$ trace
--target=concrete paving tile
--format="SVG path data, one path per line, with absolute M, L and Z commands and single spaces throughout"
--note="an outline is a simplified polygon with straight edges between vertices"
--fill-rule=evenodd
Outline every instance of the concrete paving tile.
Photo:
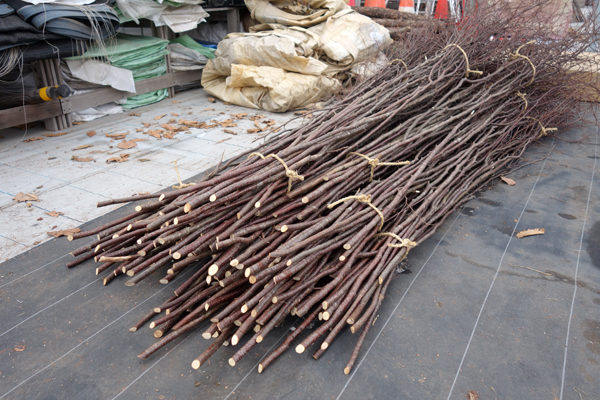
M 109 198 L 109 196 L 105 196 L 85 190 L 72 185 L 68 185 L 57 189 L 46 192 L 40 198 L 40 202 L 35 204 L 47 210 L 54 210 L 64 212 L 66 216 L 81 221 L 87 221 L 96 217 L 105 214 L 113 208 L 109 207 L 98 209 L 96 206 L 97 202 Z M 105 182 L 102 186 L 103 188 L 106 184 Z
M 10 259 L 28 249 L 26 245 L 21 244 L 14 241 L 0 236 L 0 263 Z M 0 278 L 2 278 L 2 271 L 0 271 Z
M 130 196 L 140 192 L 156 192 L 162 188 L 160 185 L 138 179 L 114 172 L 108 171 L 103 171 L 76 181 L 71 185 L 77 188 L 85 190 L 89 192 L 98 194 L 96 201 L 104 200 L 98 196 L 106 198 L 117 198 Z
M 34 192 L 39 193 L 40 191 L 58 187 L 64 185 L 64 182 L 50 177 L 30 172 L 17 167 L 13 167 L 3 163 L 0 163 L 0 190 L 7 193 L 14 194 L 21 192 L 28 193 Z

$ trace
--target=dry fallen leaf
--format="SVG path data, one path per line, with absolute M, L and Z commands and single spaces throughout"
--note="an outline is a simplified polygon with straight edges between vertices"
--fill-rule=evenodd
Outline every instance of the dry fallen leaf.
M 163 131 L 159 130 L 149 130 L 148 132 L 148 136 L 149 135 L 156 138 L 157 139 L 162 139 L 161 132 Z
M 137 160 L 139 161 L 137 162 L 148 162 L 152 160 L 145 158 L 141 158 Z
M 259 132 L 259 129 L 255 128 L 251 128 L 253 129 L 247 129 L 247 133 L 255 133 Z
M 216 101 L 217 100 L 213 97 L 208 97 L 208 101 L 212 103 L 215 103 Z
M 34 137 L 30 138 L 23 140 L 23 142 L 29 142 L 41 140 L 44 140 L 44 137 Z
M 129 154 L 123 153 L 116 157 L 112 157 L 106 160 L 108 161 L 105 162 L 110 163 L 119 163 L 124 162 L 128 160 Z
M 88 131 L 87 134 L 88 137 L 92 137 L 92 136 L 96 135 L 96 131 Z
M 215 111 L 215 108 L 206 108 L 201 111 Z M 190 113 L 191 115 L 191 112 Z
M 522 238 L 530 236 L 538 235 L 542 235 L 546 233 L 544 228 L 532 228 L 534 229 L 529 229 L 521 231 L 516 234 L 517 238 Z
M 157 121 L 164 117 L 165 116 L 167 115 L 165 114 L 160 114 L 162 115 L 158 115 L 154 117 L 154 120 L 158 120 Z
M 80 228 L 71 228 L 67 229 L 55 231 L 52 231 L 46 232 L 50 235 L 54 237 L 66 236 L 72 234 L 77 233 L 81 231 Z
M 46 214 L 52 217 L 57 217 L 61 215 L 64 215 L 64 213 L 56 211 L 49 211 L 51 212 L 46 212 Z
M 130 141 L 123 141 L 118 144 L 117 147 L 125 150 L 130 149 L 137 146 L 137 141 L 133 140 L 128 140 Z
M 137 112 L 132 112 L 134 111 L 128 113 L 129 116 L 137 116 L 137 117 L 141 116 L 141 114 Z
M 500 179 L 507 184 L 507 185 L 512 186 L 516 185 L 516 181 L 512 179 L 507 177 L 501 176 Z
M 117 140 L 122 140 L 129 134 L 127 133 L 112 133 L 110 134 L 105 134 L 106 137 Z
M 39 198 L 35 195 L 36 194 L 19 192 L 13 199 L 14 200 L 18 202 L 38 201 L 39 201 Z
M 216 144 L 219 144 L 231 139 L 232 138 L 228 137 L 223 139 L 222 139 L 216 142 Z
M 172 102 L 173 104 L 177 104 L 181 102 L 178 100 L 173 99 Z
M 228 129 L 224 129 L 223 132 L 226 133 L 234 135 L 238 135 L 237 134 L 235 131 Z
M 232 118 L 236 119 L 240 119 L 244 118 L 249 114 L 247 113 L 240 113 L 236 114 L 231 114 Z
M 144 122 L 142 123 L 145 128 L 149 128 L 151 125 L 151 124 L 147 122 Z
M 26 348 L 26 346 L 21 344 L 22 345 L 17 345 L 14 347 L 14 351 L 17 352 L 21 352 L 25 350 Z
M 179 113 L 171 113 L 171 115 L 176 117 L 180 115 Z
M 84 144 L 86 145 L 81 145 L 76 147 L 72 149 L 74 151 L 84 149 L 91 147 L 93 147 L 93 145 L 89 144 Z
M 469 390 L 466 395 L 467 400 L 477 400 L 479 399 L 479 395 L 476 391 L 472 390 Z
M 58 132 L 56 133 L 47 133 L 43 134 L 43 136 L 48 137 L 57 137 L 62 136 L 67 134 L 67 132 Z
M 81 162 L 94 162 L 95 160 L 91 157 L 81 157 L 73 155 L 71 158 L 72 161 Z

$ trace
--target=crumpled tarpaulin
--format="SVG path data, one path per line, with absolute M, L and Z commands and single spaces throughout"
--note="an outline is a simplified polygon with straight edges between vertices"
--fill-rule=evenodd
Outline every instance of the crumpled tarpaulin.
M 302 5 L 291 1 L 245 0 L 253 17 L 262 23 L 251 28 L 254 32 L 229 34 L 218 46 L 215 57 L 207 63 L 202 76 L 202 85 L 208 93 L 230 103 L 275 112 L 282 112 L 307 106 L 335 93 L 341 86 L 342 81 L 351 70 L 360 73 L 372 73 L 374 68 L 352 68 L 360 63 L 369 61 L 378 64 L 387 62 L 381 51 L 392 42 L 387 29 L 350 9 L 343 0 L 310 0 Z
M 167 26 L 174 32 L 184 32 L 196 28 L 198 24 L 204 21 L 209 15 L 200 5 L 204 0 L 171 0 L 167 1 L 141 0 L 117 0 L 117 5 L 124 17 L 124 21 L 129 20 L 139 23 L 139 19 L 145 18 L 153 21 L 155 26 Z

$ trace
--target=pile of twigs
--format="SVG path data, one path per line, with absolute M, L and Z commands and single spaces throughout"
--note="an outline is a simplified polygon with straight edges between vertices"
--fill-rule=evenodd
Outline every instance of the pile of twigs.
M 568 121 L 576 108 L 564 92 L 574 83 L 563 71 L 564 65 L 577 59 L 579 46 L 571 40 L 532 41 L 513 30 L 520 22 L 516 16 L 487 15 L 474 24 L 464 23 L 458 28 L 448 27 L 434 35 L 430 30 L 418 32 L 406 47 L 396 48 L 389 65 L 372 77 L 357 83 L 340 98 L 330 102 L 304 125 L 277 138 L 234 165 L 191 186 L 160 194 L 143 196 L 151 202 L 137 206 L 134 213 L 91 231 L 74 234 L 71 239 L 98 234 L 98 239 L 72 252 L 79 257 L 69 267 L 91 258 L 101 263 L 95 272 L 106 273 L 105 283 L 122 274 L 128 277 L 126 284 L 131 286 L 160 270 L 164 275 L 160 282 L 168 283 L 184 271 L 191 270 L 189 278 L 174 290 L 174 295 L 145 315 L 131 330 L 135 331 L 149 322 L 155 336 L 163 338 L 138 356 L 145 358 L 182 334 L 201 327 L 202 337 L 216 340 L 191 363 L 196 369 L 223 345 L 240 346 L 228 362 L 233 366 L 290 314 L 304 320 L 259 366 L 260 373 L 298 339 L 294 349 L 300 354 L 319 340 L 314 356 L 317 360 L 344 329 L 358 334 L 357 343 L 343 372 L 350 373 L 369 328 L 374 322 L 394 271 L 414 246 L 428 238 L 451 212 L 488 181 L 507 170 L 529 144 Z M 117 199 L 112 204 L 141 198 Z M 318 324 L 314 330 L 306 329 L 313 321 Z
M 413 14 L 387 8 L 369 7 L 358 7 L 352 7 L 356 12 L 369 17 L 375 22 L 387 28 L 390 33 L 391 38 L 395 40 L 400 40 L 405 38 L 409 32 L 425 28 L 429 30 L 434 29 L 437 31 L 444 28 L 445 22 L 438 20 L 434 20 L 429 17 L 423 15 Z

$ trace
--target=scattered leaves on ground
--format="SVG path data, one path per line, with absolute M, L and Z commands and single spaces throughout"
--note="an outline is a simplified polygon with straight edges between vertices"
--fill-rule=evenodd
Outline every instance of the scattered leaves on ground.
M 89 131 L 86 133 L 88 137 L 92 137 L 96 135 L 96 131 Z
M 47 215 L 53 217 L 57 217 L 61 215 L 64 215 L 64 213 L 57 211 L 49 211 L 51 212 L 46 212 Z
M 82 157 L 74 155 L 71 158 L 72 161 L 81 162 L 94 162 L 95 160 L 91 157 Z
M 156 138 L 157 139 L 162 139 L 162 138 L 161 134 L 162 130 L 150 130 L 146 133 L 149 135 Z
M 500 179 L 505 183 L 510 186 L 512 186 L 516 185 L 516 181 L 512 179 L 507 177 L 501 176 Z
M 534 229 L 529 229 L 523 230 L 517 233 L 517 238 L 522 238 L 530 236 L 539 235 L 544 235 L 545 233 L 545 229 L 543 228 L 532 228 Z
M 123 153 L 116 157 L 112 157 L 106 160 L 107 163 L 119 163 L 127 161 L 129 158 L 129 154 Z
M 59 137 L 67 134 L 67 132 L 58 132 L 54 133 L 47 133 L 43 134 L 43 136 L 48 137 Z
M 29 142 L 41 140 L 44 140 L 44 137 L 40 137 L 42 136 L 38 137 L 33 137 L 23 140 L 23 142 Z
M 12 199 L 18 202 L 38 201 L 40 201 L 39 200 L 38 196 L 32 193 L 26 193 L 20 192 Z
M 239 113 L 235 114 L 232 114 L 231 117 L 235 119 L 240 119 L 244 118 L 248 116 L 248 113 Z
M 47 232 L 48 234 L 49 235 L 54 237 L 67 236 L 71 234 L 77 233 L 81 231 L 80 228 L 71 228 L 67 229 Z
M 84 144 L 86 145 L 81 145 L 76 147 L 72 149 L 73 151 L 85 149 L 90 147 L 94 147 L 93 146 L 92 144 Z

